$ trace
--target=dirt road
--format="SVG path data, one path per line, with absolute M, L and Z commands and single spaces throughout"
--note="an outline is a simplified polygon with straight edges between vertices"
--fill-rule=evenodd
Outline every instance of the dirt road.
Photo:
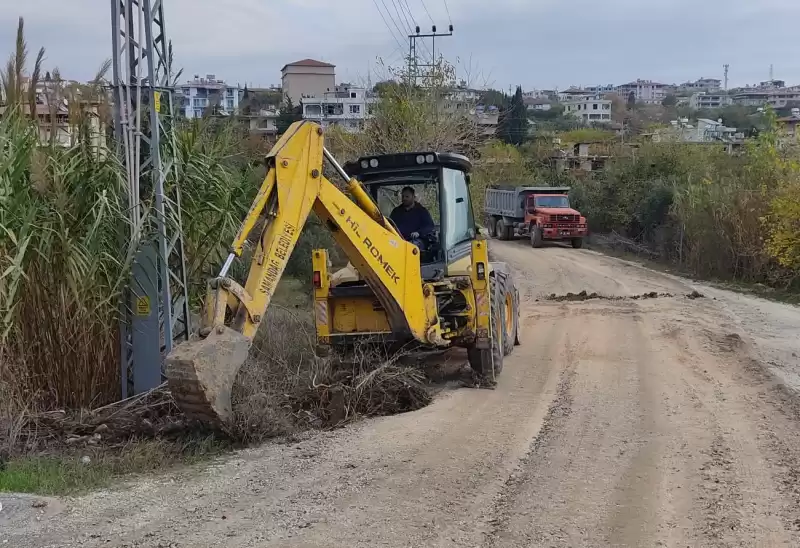
M 523 342 L 508 359 L 496 390 L 457 389 L 443 392 L 431 406 L 414 413 L 371 421 L 288 445 L 269 445 L 241 453 L 209 469 L 138 481 L 121 489 L 51 504 L 38 521 L 24 512 L 0 514 L 0 543 L 17 547 L 71 546 L 460 547 L 645 547 L 800 546 L 800 407 L 787 387 L 800 379 L 800 310 L 699 286 L 587 251 L 555 247 L 533 250 L 521 243 L 492 243 L 492 252 L 516 268 L 523 300 Z M 545 295 L 584 291 L 624 297 L 655 291 L 672 297 L 564 302 L 545 300 Z M 696 288 L 707 297 L 686 298 Z

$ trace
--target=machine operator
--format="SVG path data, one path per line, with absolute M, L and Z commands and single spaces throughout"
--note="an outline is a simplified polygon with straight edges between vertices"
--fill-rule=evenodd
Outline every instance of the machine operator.
M 390 215 L 391 220 L 395 223 L 401 234 L 406 240 L 417 245 L 422 251 L 425 247 L 423 241 L 434 231 L 435 227 L 433 220 L 429 212 L 423 205 L 416 201 L 415 191 L 412 187 L 408 186 L 402 189 L 401 194 L 401 204 L 393 209 Z

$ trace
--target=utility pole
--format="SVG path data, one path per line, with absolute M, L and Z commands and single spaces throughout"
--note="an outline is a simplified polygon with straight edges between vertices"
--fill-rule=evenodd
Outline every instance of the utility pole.
M 422 34 L 419 26 L 414 27 L 416 34 L 408 34 L 409 44 L 409 73 L 411 82 L 416 85 L 417 81 L 420 76 L 419 71 L 420 68 L 427 68 L 432 69 L 437 66 L 435 43 L 436 37 L 445 37 L 453 35 L 453 25 L 450 23 L 447 33 L 437 33 L 437 29 L 436 25 L 432 25 L 432 30 L 430 34 Z M 417 48 L 417 40 L 423 40 L 430 38 L 432 46 L 431 51 L 431 64 L 423 64 L 419 63 L 419 56 Z
M 728 83 L 729 63 L 728 65 L 727 63 L 723 65 L 724 71 L 724 91 L 726 91 L 727 93 L 728 87 Z
M 181 217 L 181 204 L 175 174 L 174 105 L 162 0 L 111 0 L 114 123 L 117 153 L 125 168 L 129 230 L 123 248 L 135 249 L 130 284 L 125 288 L 120 306 L 120 348 L 121 392 L 123 398 L 152 389 L 163 382 L 162 365 L 175 340 L 187 340 L 190 333 L 189 309 Z M 152 205 L 147 205 L 152 195 Z

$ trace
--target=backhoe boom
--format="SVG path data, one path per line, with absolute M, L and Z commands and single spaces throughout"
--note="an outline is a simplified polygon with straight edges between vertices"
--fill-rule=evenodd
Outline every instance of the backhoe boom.
M 425 286 L 421 277 L 419 248 L 404 240 L 386 219 L 360 183 L 347 175 L 324 148 L 322 129 L 316 124 L 304 121 L 292 124 L 267 156 L 268 172 L 232 244 L 230 254 L 217 278 L 209 282 L 204 325 L 197 338 L 177 346 L 167 358 L 167 376 L 171 391 L 189 417 L 224 426 L 231 417 L 230 393 L 237 372 L 246 359 L 250 346 L 309 215 L 312 210 L 332 232 L 333 237 L 372 290 L 385 310 L 392 331 L 408 338 L 430 343 L 442 341 L 434 292 Z M 244 287 L 226 275 L 234 259 L 242 256 L 249 236 L 263 217 L 264 225 L 251 259 L 249 272 Z M 323 175 L 323 163 L 326 156 L 346 181 L 351 200 Z

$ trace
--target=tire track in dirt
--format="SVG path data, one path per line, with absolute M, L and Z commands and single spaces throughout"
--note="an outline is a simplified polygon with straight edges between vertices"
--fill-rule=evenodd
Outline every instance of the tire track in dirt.
M 570 393 L 571 383 L 575 375 L 575 365 L 573 360 L 569 360 L 566 368 L 562 370 L 555 396 L 542 423 L 539 433 L 533 441 L 527 453 L 520 461 L 517 467 L 504 483 L 502 491 L 494 504 L 487 521 L 490 527 L 484 535 L 482 546 L 486 548 L 496 548 L 505 544 L 498 544 L 500 534 L 504 531 L 513 512 L 513 500 L 526 479 L 525 474 L 538 450 L 547 444 L 552 442 L 560 435 L 558 431 L 571 412 L 572 398 Z

